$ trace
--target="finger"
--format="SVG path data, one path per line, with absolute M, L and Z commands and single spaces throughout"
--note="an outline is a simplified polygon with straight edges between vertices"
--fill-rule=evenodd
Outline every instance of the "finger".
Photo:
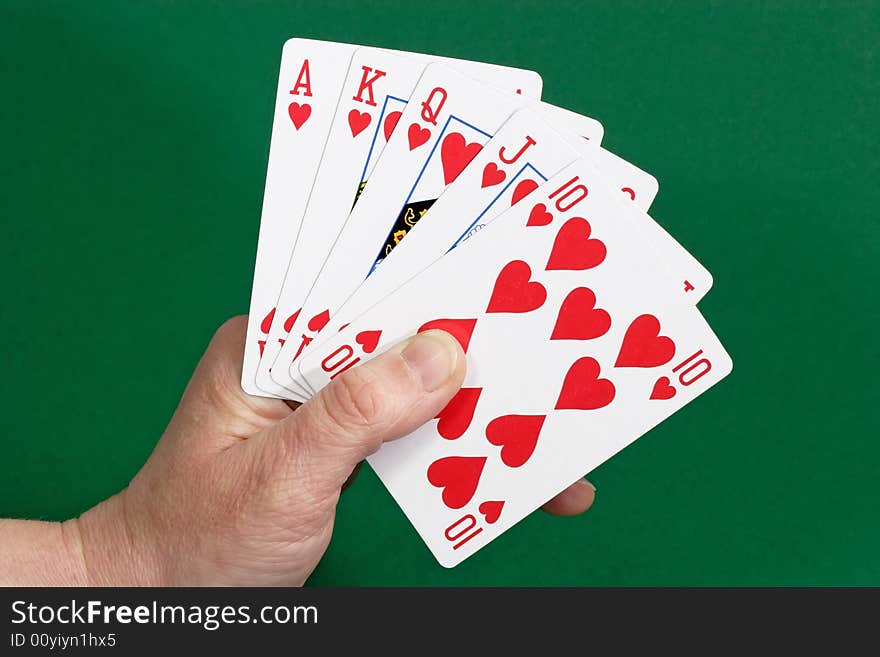
M 228 320 L 217 329 L 186 387 L 166 433 L 175 436 L 176 446 L 191 450 L 194 455 L 222 450 L 290 415 L 293 411 L 281 400 L 256 397 L 247 394 L 241 389 L 242 361 L 247 323 L 247 316 L 239 316 Z
M 338 491 L 358 463 L 377 450 L 383 443 L 406 435 L 437 415 L 460 387 L 465 374 L 465 356 L 457 340 L 443 331 L 428 331 L 417 335 L 371 360 L 342 374 L 270 431 L 269 441 L 277 441 L 285 447 L 292 471 L 291 475 L 316 487 Z
M 202 382 L 202 388 L 214 393 L 217 409 L 225 407 L 241 416 L 251 415 L 269 421 L 276 421 L 288 415 L 292 409 L 286 401 L 271 397 L 250 395 L 243 390 L 241 385 L 243 360 L 248 318 L 245 314 L 228 319 L 217 329 L 200 362 L 192 381 Z M 255 425 L 252 430 L 262 428 Z
M 582 514 L 590 508 L 595 500 L 596 487 L 585 479 L 580 479 L 561 492 L 541 507 L 546 512 L 555 516 L 573 516 Z

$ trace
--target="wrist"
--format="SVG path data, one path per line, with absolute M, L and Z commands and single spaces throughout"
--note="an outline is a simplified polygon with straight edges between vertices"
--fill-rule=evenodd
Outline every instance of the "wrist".
M 87 511 L 79 517 L 62 523 L 62 533 L 71 558 L 78 562 L 84 586 L 161 586 L 165 579 L 159 566 L 160 562 L 155 553 L 155 547 L 148 538 L 147 532 L 135 522 L 126 509 L 126 491 L 122 491 Z

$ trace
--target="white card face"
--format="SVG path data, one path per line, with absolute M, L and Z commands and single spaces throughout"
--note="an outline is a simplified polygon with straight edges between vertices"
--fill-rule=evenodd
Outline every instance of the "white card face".
M 519 110 L 510 118 L 408 234 L 406 243 L 394 249 L 341 307 L 327 326 L 327 334 L 331 335 L 440 257 L 455 245 L 475 233 L 517 201 L 525 198 L 559 170 L 576 160 L 582 152 L 593 159 L 602 171 L 599 144 L 595 138 L 573 145 L 583 131 L 577 120 L 594 121 L 572 113 L 564 117 L 564 127 L 573 133 L 566 139 L 540 117 L 548 116 L 558 120 L 557 113 L 545 109 L 553 106 L 541 103 L 536 106 Z M 619 176 L 608 178 L 615 187 L 638 187 L 643 178 L 653 182 L 654 178 L 629 164 L 630 171 L 614 171 Z M 639 198 L 650 199 L 652 185 L 647 185 Z
M 638 209 L 624 200 L 584 158 L 565 168 L 529 199 L 507 211 L 472 238 L 400 288 L 301 360 L 309 382 L 319 389 L 338 374 L 418 331 L 441 327 L 456 336 L 468 354 L 468 372 L 463 388 L 437 418 L 410 435 L 383 447 L 368 460 L 439 562 L 448 567 L 456 565 L 730 373 L 732 361 L 695 307 L 681 301 L 680 293 L 650 244 L 641 237 Z M 536 220 L 531 210 L 540 203 L 550 210 L 550 221 Z
M 646 240 L 656 248 L 673 276 L 677 277 L 680 293 L 687 302 L 696 305 L 713 286 L 713 278 L 710 272 L 688 251 L 656 221 L 646 215 L 640 226 Z M 574 144 L 582 154 L 590 157 L 595 154 L 595 163 L 604 178 L 634 204 L 647 212 L 656 196 L 659 186 L 656 178 L 611 152 L 603 148 L 593 151 L 575 140 Z
M 454 70 L 447 65 L 437 63 L 427 67 L 385 148 L 378 164 L 324 264 L 272 368 L 272 379 L 289 389 L 294 379 L 289 373 L 289 366 L 326 324 L 330 316 L 366 277 L 376 262 L 386 253 L 389 241 L 399 240 L 416 221 L 416 215 L 427 208 L 455 178 L 514 110 L 528 102 L 522 95 L 498 92 Z
M 462 73 L 497 86 L 521 91 L 526 98 L 540 95 L 540 78 L 535 72 L 482 63 L 365 47 L 357 50 L 352 58 L 311 194 L 291 256 L 256 376 L 256 384 L 260 389 L 276 396 L 302 398 L 303 392 L 284 377 L 273 381 L 271 367 L 287 337 L 321 266 L 395 127 L 410 95 L 425 67 L 433 61 L 443 61 Z
M 256 377 L 258 388 L 285 398 L 291 391 L 271 379 L 271 367 L 295 320 L 304 299 L 364 184 L 368 178 L 426 64 L 421 57 L 408 57 L 374 48 L 360 48 L 353 57 L 308 204 L 298 239 L 294 247 L 277 304 L 277 321 L 273 321 Z
M 319 164 L 346 73 L 356 46 L 303 39 L 290 39 L 285 43 L 282 54 L 274 117 L 251 298 L 241 384 L 243 389 L 250 394 L 266 396 L 256 385 L 255 377 L 274 312 L 282 280 Z
M 627 194 L 636 205 L 646 211 L 649 209 L 659 190 L 659 184 L 655 177 L 623 159 L 604 149 L 598 151 L 598 164 L 602 174 L 606 176 L 610 182 L 621 181 L 621 191 Z M 561 133 L 583 154 L 592 155 L 596 152 L 589 147 L 600 143 L 583 125 L 584 117 L 564 108 L 544 102 L 530 106 L 548 124 Z M 570 139 L 573 135 L 584 138 L 585 142 Z
M 576 158 L 579 151 L 543 124 L 538 117 L 545 116 L 568 129 L 583 150 L 597 152 L 603 132 L 601 124 L 593 119 L 541 102 L 516 112 L 465 168 L 431 208 L 412 228 L 407 237 L 406 245 L 392 251 L 333 316 L 313 345 L 318 344 L 442 255 L 456 243 L 512 205 L 513 198 L 519 198 Z M 538 123 L 537 132 L 529 132 L 529 124 Z M 538 133 L 543 130 L 549 133 L 546 139 Z M 295 383 L 307 385 L 304 380 L 299 379 Z M 634 176 L 625 177 L 627 185 Z M 645 199 L 650 191 L 645 188 Z
M 590 141 L 577 136 L 584 133 L 574 114 L 563 110 L 568 116 L 547 109 L 554 107 L 541 103 L 537 106 L 519 110 L 504 125 L 411 231 L 405 244 L 394 250 L 345 302 L 327 325 L 325 333 L 316 340 L 315 347 L 428 266 L 447 251 L 477 232 L 516 201 L 530 198 L 529 194 L 551 176 L 581 156 L 594 163 L 612 188 L 620 190 L 622 198 L 647 210 L 658 188 L 655 178 Z M 711 282 L 711 277 L 702 265 L 648 216 L 644 215 L 645 234 L 670 271 L 683 280 Z M 544 116 L 556 121 L 564 120 L 569 133 L 565 136 L 546 123 Z M 695 288 L 682 286 L 682 297 L 696 304 Z

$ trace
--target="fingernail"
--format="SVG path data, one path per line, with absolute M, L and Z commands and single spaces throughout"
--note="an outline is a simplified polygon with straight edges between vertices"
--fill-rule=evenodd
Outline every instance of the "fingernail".
M 445 331 L 433 330 L 418 334 L 409 340 L 400 355 L 408 365 L 418 376 L 425 391 L 432 392 L 442 386 L 451 376 L 455 372 L 460 351 L 457 341 Z
M 585 479 L 584 480 L 581 480 L 592 489 L 594 493 L 597 491 L 596 486 L 589 481 Z

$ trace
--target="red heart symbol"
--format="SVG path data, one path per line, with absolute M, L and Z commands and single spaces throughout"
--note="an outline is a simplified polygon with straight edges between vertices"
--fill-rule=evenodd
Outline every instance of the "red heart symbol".
M 602 336 L 609 330 L 611 323 L 611 317 L 605 310 L 595 308 L 596 299 L 594 293 L 589 288 L 581 287 L 572 290 L 566 297 L 561 305 L 550 340 L 587 340 Z
M 398 123 L 402 113 L 401 111 L 393 111 L 386 116 L 383 125 L 383 130 L 386 142 L 388 141 L 397 124 Z
M 472 421 L 477 403 L 483 388 L 461 388 L 436 417 L 439 421 L 437 427 L 437 431 L 444 439 L 453 440 L 462 436 Z
M 546 415 L 505 415 L 494 419 L 486 427 L 486 437 L 491 444 L 502 447 L 500 455 L 503 463 L 512 468 L 519 467 L 526 463 L 533 453 Z
M 613 384 L 609 379 L 599 379 L 600 369 L 599 363 L 591 357 L 582 357 L 573 363 L 566 374 L 555 408 L 562 409 L 592 410 L 601 408 L 609 404 L 614 398 L 616 390 Z
M 469 162 L 477 155 L 482 148 L 481 144 L 477 142 L 467 143 L 462 133 L 450 133 L 444 139 L 441 148 L 441 158 L 444 174 L 445 185 L 449 185 L 453 182 Z
M 606 248 L 603 242 L 597 239 L 590 239 L 591 228 L 589 223 L 583 218 L 576 217 L 568 220 L 560 229 L 556 236 L 554 243 L 546 268 L 548 270 L 584 270 L 597 266 L 606 258 Z
M 547 225 L 552 222 L 553 216 L 547 209 L 545 203 L 538 203 L 533 208 L 530 213 L 526 226 L 542 226 Z
M 539 187 L 538 183 L 536 181 L 529 179 L 525 179 L 518 183 L 514 190 L 511 200 L 511 205 L 515 205 L 520 200 Z
M 430 137 L 430 130 L 426 128 L 421 128 L 418 123 L 412 123 L 408 129 L 408 138 L 410 151 L 424 144 Z
M 273 307 L 269 313 L 264 317 L 260 324 L 260 329 L 262 333 L 267 334 L 269 333 L 276 309 Z
M 531 311 L 540 307 L 546 299 L 546 289 L 542 284 L 536 281 L 530 281 L 531 269 L 525 261 L 515 260 L 507 264 L 497 276 L 491 297 L 486 312 L 491 313 L 505 312 L 510 313 L 522 313 Z
M 504 181 L 506 177 L 506 173 L 502 170 L 493 162 L 489 162 L 484 168 L 482 176 L 481 188 L 484 188 L 496 185 Z
M 675 344 L 671 339 L 665 336 L 660 336 L 660 322 L 655 316 L 647 314 L 636 317 L 628 328 L 624 336 L 615 367 L 634 367 L 649 368 L 662 365 L 670 361 L 675 353 Z
M 355 137 L 368 127 L 371 121 L 371 114 L 364 112 L 363 113 L 353 108 L 348 115 L 348 121 L 351 131 L 353 137 Z
M 288 114 L 296 130 L 299 130 L 309 117 L 311 113 L 311 106 L 308 104 L 301 104 L 294 102 L 288 106 Z
M 464 352 L 467 352 L 470 340 L 477 320 L 475 318 L 467 319 L 452 319 L 442 318 L 429 321 L 419 327 L 417 333 L 435 329 L 443 330 L 450 334 L 458 340 Z
M 505 502 L 496 500 L 497 501 L 487 501 L 480 504 L 478 508 L 479 512 L 483 514 L 487 523 L 492 524 L 499 518 Z
M 677 390 L 672 386 L 670 385 L 670 381 L 668 377 L 662 376 L 654 384 L 650 398 L 652 400 L 668 400 L 675 396 Z
M 367 331 L 362 331 L 356 335 L 355 340 L 362 348 L 364 352 L 368 354 L 372 352 L 376 347 L 382 332 L 381 330 L 369 330 Z
M 329 320 L 329 310 L 325 309 L 311 318 L 307 325 L 310 331 L 314 332 L 318 332 L 326 325 Z
M 456 509 L 463 508 L 472 498 L 478 485 L 487 457 L 474 457 L 452 456 L 439 459 L 430 465 L 427 471 L 427 479 L 433 486 L 444 489 L 442 495 L 442 500 L 449 508 Z

